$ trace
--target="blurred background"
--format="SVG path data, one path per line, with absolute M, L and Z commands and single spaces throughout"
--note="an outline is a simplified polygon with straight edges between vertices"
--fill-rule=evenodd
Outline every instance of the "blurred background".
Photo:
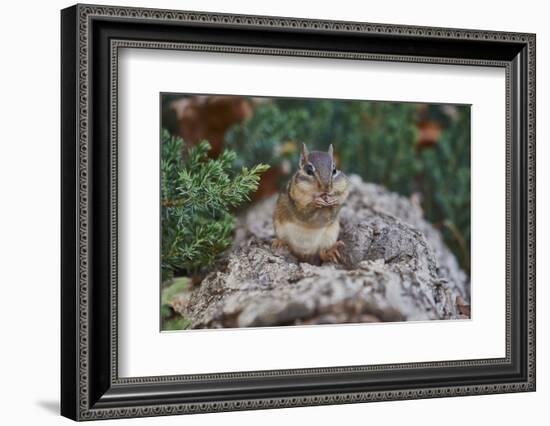
M 265 162 L 272 167 L 262 175 L 258 190 L 252 196 L 256 200 L 275 194 L 284 184 L 297 165 L 300 143 L 305 142 L 311 150 L 326 150 L 331 142 L 334 146 L 339 167 L 347 174 L 357 173 L 366 181 L 380 184 L 407 197 L 413 197 L 421 206 L 427 219 L 439 229 L 464 270 L 469 273 L 470 267 L 470 106 L 464 105 L 406 103 L 288 98 L 261 98 L 234 96 L 190 96 L 166 93 L 162 98 L 162 126 L 174 135 L 180 136 L 188 146 L 192 146 L 203 140 L 209 141 L 212 147 L 209 154 L 214 159 L 226 148 L 238 153 L 233 165 L 238 168 Z
M 275 194 L 284 186 L 297 166 L 301 142 L 306 144 L 310 150 L 325 150 L 333 143 L 337 165 L 348 175 L 357 174 L 365 181 L 378 184 L 409 198 L 423 210 L 425 218 L 436 227 L 466 273 L 470 273 L 470 106 L 463 105 L 407 103 L 289 98 L 265 98 L 234 96 L 195 96 L 176 94 L 163 94 L 161 99 L 162 115 L 161 175 L 162 187 L 162 261 L 161 314 L 163 331 L 185 329 L 190 323 L 181 312 L 189 301 L 190 290 L 200 283 L 207 272 L 216 268 L 216 263 L 231 244 L 235 215 L 252 203 Z M 231 204 L 228 194 L 239 200 Z

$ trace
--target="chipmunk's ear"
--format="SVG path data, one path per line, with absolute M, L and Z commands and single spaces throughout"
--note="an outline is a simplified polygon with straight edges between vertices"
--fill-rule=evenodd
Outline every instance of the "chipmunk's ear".
M 300 162 L 299 160 L 300 167 L 302 167 L 309 162 L 308 161 L 309 152 L 305 143 L 302 143 L 301 149 Z
M 330 144 L 328 149 L 328 153 L 329 155 L 332 159 L 334 158 L 333 155 L 333 146 L 334 145 Z

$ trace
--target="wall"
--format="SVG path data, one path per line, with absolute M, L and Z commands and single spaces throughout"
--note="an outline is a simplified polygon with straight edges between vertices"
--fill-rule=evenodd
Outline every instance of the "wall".
M 1 132 L 0 165 L 2 205 L 0 227 L 1 290 L 0 307 L 2 338 L 0 370 L 1 416 L 5 424 L 64 424 L 69 422 L 57 416 L 59 387 L 59 74 L 59 9 L 71 5 L 68 1 L 55 0 L 46 2 L 30 1 L 4 4 L 2 10 L 2 64 L 0 68 Z M 544 219 L 550 216 L 550 203 L 545 185 L 550 185 L 550 170 L 544 162 L 550 160 L 548 141 L 550 128 L 546 119 L 550 113 L 548 78 L 550 74 L 550 31 L 544 11 L 544 2 L 534 0 L 485 2 L 465 0 L 448 3 L 433 1 L 360 2 L 352 0 L 302 2 L 283 0 L 265 2 L 238 0 L 143 1 L 105 0 L 104 4 L 122 4 L 138 6 L 377 22 L 533 32 L 537 32 L 538 162 L 538 388 L 537 393 L 307 408 L 134 420 L 132 424 L 171 424 L 206 425 L 224 424 L 257 425 L 313 423 L 325 425 L 346 422 L 421 425 L 441 424 L 462 425 L 481 420 L 501 425 L 518 424 L 548 412 L 544 405 L 550 398 L 550 370 L 547 365 L 550 318 L 545 309 L 550 294 L 546 286 L 549 280 L 549 227 Z

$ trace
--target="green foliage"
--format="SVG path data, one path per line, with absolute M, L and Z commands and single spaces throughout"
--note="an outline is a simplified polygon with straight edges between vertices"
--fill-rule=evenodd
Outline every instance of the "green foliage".
M 252 117 L 248 122 L 235 126 L 226 134 L 227 146 L 239 153 L 234 166 L 241 167 L 260 161 L 268 163 L 272 166 L 278 165 L 286 157 L 292 160 L 294 156 L 284 155 L 289 153 L 281 152 L 282 144 L 289 141 L 302 140 L 308 130 L 307 124 L 310 119 L 310 114 L 305 109 L 292 109 L 283 112 L 275 103 L 267 103 L 257 109 Z
M 250 195 L 257 189 L 261 173 L 267 170 L 269 166 L 261 164 L 250 167 L 243 167 L 237 172 L 231 167 L 238 154 L 229 150 L 224 151 L 218 159 L 208 159 L 209 144 L 205 140 L 182 155 L 184 145 L 181 138 L 172 137 L 167 131 L 163 131 L 161 145 L 161 196 L 162 200 L 161 219 L 161 260 L 163 281 L 173 276 L 176 271 L 188 275 L 197 273 L 212 266 L 229 246 L 234 228 L 234 218 L 231 211 L 248 200 Z
M 190 279 L 186 277 L 180 277 L 169 280 L 165 283 L 161 291 L 161 305 L 166 306 L 170 306 L 172 300 L 175 295 L 184 291 L 187 290 L 190 284 Z
M 161 306 L 162 330 L 180 330 L 188 328 L 192 322 L 180 314 L 175 313 L 171 306 L 174 296 L 187 290 L 190 284 L 190 279 L 185 277 L 181 277 L 166 281 L 161 290 Z
M 247 122 L 233 127 L 227 134 L 228 146 L 237 151 L 240 164 L 246 165 L 256 161 L 264 161 L 276 166 L 285 158 L 290 159 L 295 167 L 299 156 L 282 149 L 285 142 L 295 142 L 295 153 L 299 143 L 305 142 L 311 149 L 327 149 L 330 143 L 334 145 L 342 167 L 348 173 L 358 173 L 366 180 L 381 183 L 395 190 L 405 193 L 410 192 L 412 186 L 410 177 L 421 170 L 422 165 L 415 155 L 415 104 L 399 104 L 383 102 L 358 102 L 322 100 L 318 101 L 277 99 L 273 102 L 260 105 L 251 119 Z
M 442 136 L 440 142 L 432 149 L 422 150 L 421 161 L 426 166 L 422 169 L 424 206 L 427 218 L 434 223 L 440 224 L 445 240 L 458 259 L 462 266 L 468 271 L 470 270 L 470 211 L 471 207 L 470 200 L 470 157 L 471 153 L 470 142 L 470 112 L 468 108 L 462 108 L 456 121 L 452 122 Z
M 162 330 L 165 331 L 173 331 L 184 330 L 188 328 L 191 324 L 190 320 L 183 316 L 176 316 L 172 317 L 163 319 L 163 323 Z
M 457 106 L 457 117 L 451 118 L 443 114 L 437 105 L 429 106 L 427 110 L 444 128 L 438 143 L 434 147 L 418 150 L 417 145 L 417 124 L 420 104 L 408 103 L 370 102 L 294 99 L 280 98 L 258 104 L 254 114 L 247 122 L 234 126 L 226 135 L 228 147 L 238 152 L 238 165 L 245 166 L 261 161 L 275 166 L 288 159 L 296 168 L 299 144 L 305 142 L 309 148 L 327 150 L 329 143 L 333 144 L 342 169 L 348 174 L 357 173 L 366 181 L 382 184 L 392 190 L 407 196 L 420 192 L 426 217 L 442 229 L 447 243 L 456 255 L 464 268 L 469 271 L 470 219 L 470 112 L 467 106 Z M 294 147 L 288 150 L 289 143 Z

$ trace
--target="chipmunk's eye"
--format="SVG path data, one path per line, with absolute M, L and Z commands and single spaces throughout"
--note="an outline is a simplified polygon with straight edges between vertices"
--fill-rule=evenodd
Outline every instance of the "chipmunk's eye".
M 307 164 L 304 169 L 305 171 L 308 175 L 313 176 L 314 174 L 314 168 L 312 164 Z
M 332 171 L 332 174 L 333 176 L 336 175 L 337 171 L 338 170 L 334 167 Z

